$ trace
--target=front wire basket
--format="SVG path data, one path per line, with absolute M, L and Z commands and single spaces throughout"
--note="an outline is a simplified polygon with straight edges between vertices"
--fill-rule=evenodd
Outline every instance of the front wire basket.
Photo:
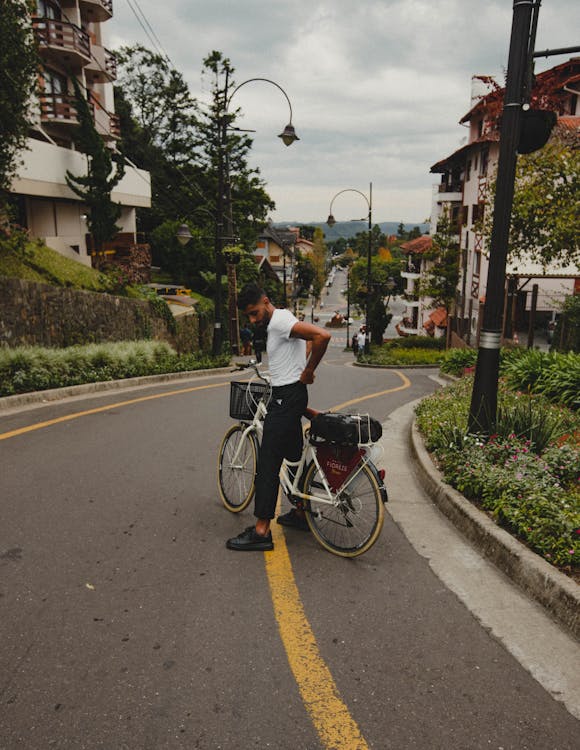
M 267 406 L 269 402 L 271 393 L 271 388 L 269 384 L 258 382 L 244 382 L 232 381 L 230 384 L 230 417 L 237 420 L 244 421 L 251 421 L 255 415 L 259 402 L 264 400 Z

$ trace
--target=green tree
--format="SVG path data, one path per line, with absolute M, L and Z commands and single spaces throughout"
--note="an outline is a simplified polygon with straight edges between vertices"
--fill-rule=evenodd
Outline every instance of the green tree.
M 3 0 L 0 12 L 0 212 L 5 210 L 10 186 L 20 163 L 19 156 L 25 147 L 29 124 L 28 119 L 30 98 L 34 90 L 39 61 L 28 16 L 36 4 L 22 0 Z
M 371 285 L 369 304 L 369 323 L 372 343 L 379 345 L 383 342 L 384 333 L 392 317 L 385 303 L 385 297 L 390 296 L 391 292 L 388 287 L 389 279 L 396 275 L 398 268 L 397 264 L 392 261 L 387 261 L 376 256 L 371 258 L 371 273 L 370 277 Z M 354 303 L 362 314 L 366 314 L 367 294 L 367 259 L 363 256 L 356 260 L 351 268 L 350 277 L 351 304 Z
M 580 295 L 573 295 L 565 298 L 555 328 L 551 350 L 580 352 Z
M 89 211 L 87 226 L 92 236 L 95 252 L 95 267 L 100 267 L 102 258 L 103 244 L 112 239 L 119 229 L 116 223 L 121 213 L 121 206 L 111 201 L 111 191 L 124 175 L 124 164 L 121 156 L 115 154 L 108 148 L 96 130 L 93 117 L 86 100 L 76 79 L 72 77 L 75 96 L 75 105 L 79 121 L 79 127 L 75 134 L 75 141 L 80 151 L 87 155 L 87 175 L 76 176 L 67 170 L 66 179 L 69 188 L 84 201 Z
M 437 231 L 433 238 L 432 248 L 424 254 L 424 258 L 430 262 L 427 272 L 420 281 L 418 287 L 419 295 L 432 298 L 432 306 L 443 306 L 450 315 L 453 310 L 459 278 L 459 246 L 454 235 L 454 230 L 450 220 L 448 211 L 444 211 L 437 225 Z
M 313 250 L 311 259 L 314 270 L 314 277 L 312 283 L 312 293 L 315 298 L 319 298 L 325 283 L 327 268 L 327 259 L 328 255 L 324 239 L 324 234 L 321 228 L 317 227 L 315 230 L 313 240 Z
M 298 296 L 306 296 L 308 293 L 313 283 L 315 276 L 315 269 L 311 258 L 297 251 L 295 257 L 295 273 L 298 286 L 297 292 Z
M 545 266 L 553 262 L 561 266 L 577 264 L 580 260 L 580 150 L 577 145 L 560 136 L 554 136 L 545 147 L 530 154 L 518 157 L 509 241 L 509 260 L 529 259 Z M 493 180 L 487 193 L 485 216 L 479 227 L 489 243 L 492 228 L 495 182 Z
M 361 256 L 368 254 L 368 231 L 362 231 L 364 232 L 359 232 L 348 242 L 355 252 Z M 385 247 L 387 244 L 387 237 L 381 230 L 379 225 L 375 224 L 371 230 L 371 255 L 376 255 L 380 247 Z

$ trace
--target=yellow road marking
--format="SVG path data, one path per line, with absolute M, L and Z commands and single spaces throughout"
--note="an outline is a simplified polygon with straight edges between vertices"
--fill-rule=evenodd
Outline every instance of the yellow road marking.
M 410 380 L 401 372 L 394 370 L 392 372 L 400 377 L 403 382 L 401 386 L 396 387 L 364 396 L 344 402 L 332 408 L 332 411 L 337 411 L 344 408 L 366 400 L 376 398 L 391 393 L 406 389 L 411 386 Z
M 368 750 L 368 746 L 354 720 L 340 697 L 331 673 L 320 655 L 314 634 L 306 617 L 294 577 L 290 558 L 283 533 L 275 523 L 271 531 L 275 544 L 275 551 L 264 554 L 275 615 L 290 667 L 298 686 L 303 701 L 324 748 L 336 750 Z
M 301 696 L 325 750 L 368 750 L 368 746 L 355 722 L 341 698 L 331 673 L 320 655 L 314 634 L 306 617 L 294 576 L 290 558 L 282 528 L 274 524 L 271 530 L 277 551 L 265 554 L 266 569 L 276 618 L 291 670 L 297 683 Z M 116 408 L 157 399 L 206 389 L 226 386 L 229 382 L 204 385 L 141 397 L 59 417 L 0 434 L 0 440 L 4 440 L 53 425 Z M 411 381 L 398 371 L 393 371 L 404 383 L 400 386 L 370 394 L 345 402 L 334 407 L 335 411 L 357 403 L 409 388 Z
M 303 701 L 325 750 L 368 750 L 368 746 L 349 710 L 342 700 L 331 673 L 320 655 L 314 634 L 305 614 L 296 582 L 282 527 L 273 523 L 272 534 L 276 551 L 264 553 L 266 569 L 276 619 L 289 664 L 299 689 Z M 403 381 L 402 385 L 345 402 L 334 407 L 334 411 L 356 403 L 408 388 L 412 382 L 402 373 L 394 371 Z
M 45 428 L 46 427 L 102 412 L 112 409 L 170 396 L 178 395 L 200 390 L 212 388 L 222 387 L 229 384 L 229 381 L 224 383 L 211 384 L 176 390 L 137 398 L 66 415 L 46 421 L 33 424 L 4 433 L 0 433 L 0 441 Z

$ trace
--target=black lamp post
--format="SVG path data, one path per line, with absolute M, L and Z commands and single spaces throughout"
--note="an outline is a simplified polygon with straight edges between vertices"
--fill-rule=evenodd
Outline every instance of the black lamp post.
M 365 338 L 365 353 L 368 353 L 370 349 L 370 330 L 369 321 L 371 298 L 371 267 L 372 245 L 372 238 L 371 234 L 372 228 L 372 181 L 369 187 L 369 197 L 357 189 L 350 188 L 342 190 L 335 194 L 331 201 L 329 210 L 329 214 L 326 224 L 331 227 L 335 225 L 336 221 L 332 213 L 332 208 L 334 200 L 343 193 L 348 192 L 354 192 L 362 196 L 366 202 L 368 207 L 368 239 L 367 262 L 367 288 L 365 318 L 365 327 L 366 331 Z
M 482 325 L 479 338 L 479 347 L 468 424 L 469 432 L 489 435 L 496 421 L 498 384 L 505 274 L 511 213 L 513 201 L 517 153 L 519 144 L 522 116 L 530 91 L 526 91 L 534 45 L 535 27 L 540 3 L 535 3 L 531 0 L 516 0 L 513 4 L 513 15 L 506 84 L 500 132 L 500 145 L 487 283 Z
M 229 175 L 229 147 L 227 135 L 230 123 L 233 119 L 228 110 L 233 97 L 239 89 L 251 82 L 262 81 L 273 85 L 283 93 L 288 103 L 290 112 L 290 118 L 289 122 L 278 136 L 287 147 L 299 139 L 292 124 L 292 107 L 288 96 L 282 87 L 274 81 L 264 78 L 251 78 L 238 85 L 229 94 L 229 68 L 225 74 L 225 83 L 217 98 L 218 112 L 216 117 L 217 131 L 218 177 L 218 186 L 215 229 L 215 252 L 216 286 L 214 302 L 215 308 L 215 318 L 212 350 L 214 355 L 218 355 L 221 351 L 222 343 L 222 333 L 221 310 L 222 298 L 220 281 L 222 268 L 222 254 L 225 240 L 232 242 L 234 238 Z M 224 222 L 227 228 L 224 233 Z

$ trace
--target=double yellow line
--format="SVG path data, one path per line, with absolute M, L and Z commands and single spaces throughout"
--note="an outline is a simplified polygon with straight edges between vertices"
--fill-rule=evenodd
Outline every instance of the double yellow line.
M 305 613 L 293 572 L 292 565 L 282 529 L 274 524 L 272 531 L 277 551 L 264 553 L 266 570 L 270 588 L 275 616 L 291 670 L 297 683 L 303 702 L 316 730 L 324 750 L 368 750 L 368 746 L 359 728 L 342 699 L 332 676 L 319 651 L 314 634 Z M 203 385 L 141 397 L 63 416 L 0 434 L 0 440 L 4 440 L 72 420 L 113 409 L 153 400 L 206 389 L 225 387 L 229 382 Z M 406 389 L 412 384 L 405 375 L 395 370 L 395 374 L 401 379 L 402 385 L 349 400 L 334 407 L 335 411 L 375 398 Z

